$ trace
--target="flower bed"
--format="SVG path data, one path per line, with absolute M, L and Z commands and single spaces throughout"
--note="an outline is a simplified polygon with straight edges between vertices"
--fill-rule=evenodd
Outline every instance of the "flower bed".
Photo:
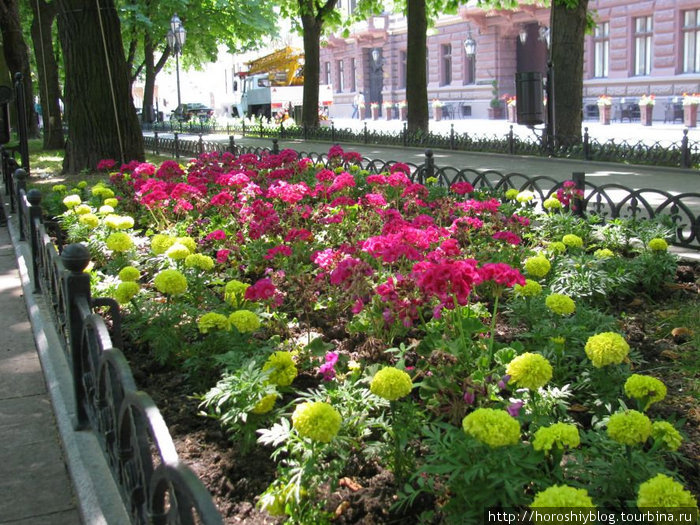
M 209 486 L 218 495 L 232 495 L 223 513 L 262 524 L 268 514 L 294 523 L 416 521 L 482 523 L 485 509 L 559 506 L 628 509 L 656 505 L 658 494 L 668 494 L 665 504 L 696 505 L 682 471 L 682 424 L 664 420 L 655 410 L 667 393 L 662 381 L 636 370 L 646 359 L 609 312 L 636 293 L 662 294 L 676 272 L 676 259 L 667 252 L 664 227 L 635 220 L 605 225 L 579 219 L 567 212 L 578 196 L 569 184 L 542 204 L 545 213 L 538 213 L 531 191 L 486 194 L 461 181 L 443 189 L 430 180 L 423 185 L 410 182 L 407 166 L 396 163 L 384 174 L 369 175 L 358 167 L 359 155 L 333 147 L 327 168 L 287 151 L 267 156 L 206 154 L 184 166 L 168 160 L 159 167 L 131 162 L 111 176 L 111 184 L 56 191 L 68 210 L 60 217 L 70 241 L 86 241 L 93 255 L 94 294 L 114 296 L 122 306 L 131 359 L 142 362 L 137 378 L 149 385 L 167 377 L 170 390 L 178 388 L 164 414 L 206 412 L 222 431 L 204 423 L 196 437 L 211 463 L 236 462 Z M 222 432 L 230 437 L 231 457 L 220 444 Z

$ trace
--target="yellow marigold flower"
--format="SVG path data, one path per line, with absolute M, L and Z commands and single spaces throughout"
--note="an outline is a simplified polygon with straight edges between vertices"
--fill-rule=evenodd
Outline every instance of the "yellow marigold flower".
M 191 253 L 195 253 L 197 250 L 197 244 L 195 240 L 191 237 L 184 236 L 182 237 L 176 237 L 175 241 L 185 246 L 189 249 Z
M 101 184 L 98 184 L 93 187 L 91 191 L 92 195 L 101 198 L 102 200 L 114 197 L 114 191 Z
M 256 331 L 260 326 L 260 319 L 255 313 L 248 310 L 238 310 L 229 315 L 228 319 L 231 325 L 235 326 L 240 333 L 247 333 Z
M 220 330 L 224 331 L 229 330 L 230 326 L 229 320 L 226 315 L 214 312 L 210 312 L 201 316 L 198 321 L 198 328 L 201 333 L 207 333 L 214 330 Z
M 667 243 L 664 239 L 660 238 L 654 238 L 649 241 L 648 246 L 652 251 L 667 251 L 668 247 Z
M 384 367 L 375 374 L 370 384 L 370 391 L 376 395 L 390 401 L 394 401 L 406 396 L 411 392 L 413 385 L 411 378 L 405 371 L 392 367 Z
M 111 215 L 107 215 L 104 219 L 104 224 L 108 227 L 112 229 L 121 229 L 119 228 L 120 220 L 120 216 L 113 214 L 109 214 Z
M 331 405 L 323 402 L 306 402 L 297 406 L 292 416 L 292 421 L 293 427 L 301 437 L 324 443 L 328 443 L 335 437 L 339 430 L 342 422 L 341 414 Z
M 138 283 L 131 281 L 126 281 L 120 283 L 116 288 L 114 293 L 114 297 L 119 304 L 126 304 L 139 292 L 140 288 Z
M 679 448 L 682 442 L 682 436 L 672 424 L 666 421 L 658 421 L 652 423 L 651 437 L 657 442 L 662 443 L 664 448 L 668 450 L 675 451 Z
M 524 297 L 532 297 L 540 295 L 542 292 L 542 286 L 535 281 L 530 279 L 526 279 L 525 285 L 514 284 L 514 291 L 517 296 Z
M 694 496 L 679 483 L 670 477 L 663 474 L 657 474 L 656 476 L 641 484 L 639 488 L 637 502 L 637 507 L 642 510 L 646 508 L 663 509 L 681 508 L 692 509 L 692 513 L 696 516 L 698 515 L 698 506 Z
M 508 200 L 515 200 L 519 194 L 519 190 L 515 188 L 510 188 L 512 189 L 508 189 L 505 193 L 505 198 Z
M 664 383 L 658 379 L 650 376 L 646 376 L 638 374 L 633 374 L 627 378 L 624 387 L 625 394 L 629 397 L 644 403 L 643 410 L 647 410 L 651 404 L 662 400 L 666 397 L 667 389 Z
M 608 423 L 607 430 L 608 436 L 612 439 L 620 443 L 631 446 L 645 443 L 651 434 L 652 426 L 651 422 L 647 416 L 642 413 L 635 410 L 629 410 L 616 413 L 610 416 Z
M 290 352 L 284 351 L 277 351 L 271 355 L 263 366 L 263 370 L 270 370 L 269 378 L 270 382 L 279 386 L 287 386 L 291 384 L 298 372 Z
M 89 213 L 88 214 L 80 215 L 79 219 L 79 223 L 88 226 L 92 228 L 96 228 L 99 224 L 99 218 L 95 214 Z
M 118 276 L 121 281 L 138 281 L 140 278 L 140 271 L 136 267 L 132 266 L 126 266 L 120 270 Z
M 541 278 L 545 276 L 550 271 L 551 267 L 551 263 L 542 255 L 538 255 L 525 260 L 524 267 L 525 271 L 530 275 L 537 278 Z
M 157 274 L 154 279 L 154 286 L 162 293 L 173 295 L 183 294 L 187 289 L 187 281 L 185 276 L 177 270 L 173 269 L 166 269 Z
M 78 187 L 76 188 L 82 189 L 86 188 L 88 185 L 87 181 L 83 181 L 85 180 L 78 182 L 76 186 Z
M 126 233 L 122 232 L 116 232 L 111 234 L 107 237 L 105 241 L 107 248 L 115 252 L 123 252 L 127 251 L 133 247 L 133 241 L 130 236 Z
M 520 192 L 519 192 L 515 198 L 516 201 L 520 203 L 526 203 L 531 201 L 535 198 L 535 194 L 532 191 L 528 190 L 524 190 Z
M 251 412 L 255 414 L 262 414 L 270 412 L 274 406 L 277 398 L 279 394 L 273 393 L 265 396 L 254 406 Z
M 585 489 L 579 489 L 563 485 L 554 485 L 536 494 L 533 501 L 530 505 L 530 509 L 537 509 L 540 514 L 547 512 L 547 509 L 552 509 L 551 512 L 561 512 L 560 509 L 569 508 L 596 508 L 592 500 Z M 552 521 L 545 518 L 543 523 Z
M 171 247 L 175 243 L 175 239 L 169 235 L 161 234 L 157 234 L 152 237 L 151 242 L 151 249 L 155 255 L 159 255 L 165 253 L 167 249 Z
M 86 204 L 82 204 L 74 208 L 74 212 L 79 215 L 84 215 L 89 214 L 92 212 L 92 208 Z
M 555 293 L 549 295 L 545 300 L 545 304 L 553 313 L 564 316 L 574 313 L 575 309 L 575 303 L 569 296 L 562 294 Z
M 102 205 L 98 210 L 98 212 L 107 215 L 105 214 L 110 214 L 114 212 L 114 208 L 111 206 L 106 205 Z
M 108 198 L 103 201 L 103 205 L 105 205 L 113 207 L 113 208 L 117 206 L 119 202 L 118 199 L 114 198 Z
M 516 444 L 520 438 L 520 426 L 519 422 L 504 410 L 485 408 L 478 408 L 463 419 L 462 424 L 465 433 L 494 448 L 504 446 Z
M 595 251 L 593 255 L 598 259 L 602 259 L 614 257 L 614 252 L 609 249 L 605 248 L 603 248 Z
M 71 209 L 81 204 L 82 200 L 79 195 L 68 195 L 62 201 L 66 208 Z
M 62 184 L 59 184 L 52 186 L 52 191 L 58 193 L 66 192 L 67 188 L 65 185 Z
M 556 423 L 547 427 L 541 427 L 535 433 L 532 445 L 535 450 L 542 450 L 547 454 L 555 447 L 560 450 L 566 447 L 574 448 L 580 445 L 580 439 L 579 432 L 576 426 L 572 424 L 562 423 Z
M 174 260 L 180 260 L 184 259 L 191 254 L 190 250 L 184 245 L 178 242 L 176 242 L 166 250 L 165 253 L 166 256 Z
M 236 308 L 241 305 L 244 299 L 245 292 L 250 285 L 237 280 L 232 280 L 227 283 L 224 290 L 224 299 L 227 303 Z
M 543 203 L 543 207 L 547 210 L 553 210 L 562 209 L 563 207 L 562 203 L 554 196 L 550 196 L 550 197 L 546 199 Z
M 583 248 L 583 240 L 580 236 L 573 234 L 568 234 L 563 236 L 562 241 L 567 247 L 574 248 Z
M 189 268 L 198 268 L 206 271 L 211 270 L 214 266 L 214 260 L 210 257 L 206 255 L 200 254 L 189 254 L 185 259 L 185 266 Z
M 511 376 L 509 382 L 517 384 L 520 387 L 536 390 L 545 385 L 551 379 L 553 371 L 550 363 L 543 355 L 527 352 L 523 354 L 515 357 L 508 365 L 506 369 L 506 374 Z
M 558 254 L 565 253 L 566 251 L 566 246 L 563 242 L 559 241 L 554 241 L 549 243 L 547 247 L 548 247 L 549 251 L 554 254 Z
M 585 353 L 597 369 L 611 364 L 620 364 L 627 357 L 630 347 L 623 337 L 619 334 L 612 332 L 605 332 L 589 337 L 585 346 Z

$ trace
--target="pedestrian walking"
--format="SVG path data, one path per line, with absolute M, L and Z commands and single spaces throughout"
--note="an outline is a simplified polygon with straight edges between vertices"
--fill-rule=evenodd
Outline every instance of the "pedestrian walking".
M 353 109 L 352 118 L 360 118 L 361 120 L 364 110 L 365 104 L 365 100 L 362 90 L 355 95 L 353 102 Z

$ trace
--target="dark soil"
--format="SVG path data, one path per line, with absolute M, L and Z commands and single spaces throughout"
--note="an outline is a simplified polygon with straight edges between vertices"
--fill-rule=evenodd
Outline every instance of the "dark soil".
M 275 464 L 269 457 L 269 451 L 258 447 L 242 455 L 236 444 L 228 439 L 217 422 L 202 416 L 187 379 L 181 372 L 158 366 L 144 352 L 127 346 L 127 353 L 137 384 L 151 395 L 168 425 L 179 455 L 194 471 L 214 496 L 226 524 L 243 523 L 251 525 L 281 523 L 285 519 L 272 517 L 254 507 L 257 499 L 274 478 Z M 668 387 L 668 398 L 650 409 L 651 417 L 685 421 L 682 430 L 686 436 L 680 451 L 689 461 L 679 469 L 688 489 L 698 497 L 700 493 L 700 410 L 697 391 L 689 391 L 691 379 L 697 380 L 675 367 L 668 367 L 669 363 L 679 360 L 684 352 L 700 352 L 688 343 L 687 334 L 659 338 L 655 332 L 663 306 L 668 300 L 697 310 L 700 306 L 700 264 L 679 265 L 676 282 L 663 299 L 639 297 L 626 304 L 623 328 L 628 340 L 641 351 L 647 362 L 643 368 L 664 370 L 659 373 Z M 332 493 L 326 492 L 327 510 L 335 514 L 335 524 L 415 523 L 418 512 L 414 508 L 410 515 L 393 515 L 389 512 L 397 491 L 392 473 L 376 465 L 359 461 L 348 465 L 347 476 L 338 481 L 339 488 Z M 356 357 L 367 357 L 376 361 L 378 352 L 371 339 L 361 341 L 345 339 L 342 346 Z M 512 329 L 504 324 L 498 327 L 499 335 L 506 340 L 512 337 Z M 419 506 L 431 507 L 432 503 L 424 501 Z M 309 378 L 301 377 L 297 380 L 307 382 Z

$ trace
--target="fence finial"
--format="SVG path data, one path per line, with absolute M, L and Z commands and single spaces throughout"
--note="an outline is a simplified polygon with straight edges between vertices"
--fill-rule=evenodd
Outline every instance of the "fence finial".
M 90 261 L 90 253 L 87 247 L 79 243 L 73 243 L 64 248 L 60 256 L 65 268 L 74 273 L 82 273 L 88 265 Z

